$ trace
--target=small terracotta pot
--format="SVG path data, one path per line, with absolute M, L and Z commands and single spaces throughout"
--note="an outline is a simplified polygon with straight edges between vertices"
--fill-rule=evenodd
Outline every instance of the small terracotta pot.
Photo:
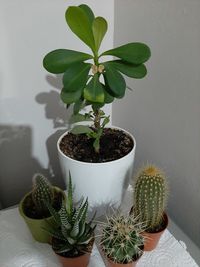
M 141 234 L 145 237 L 146 237 L 144 245 L 144 251 L 151 251 L 156 248 L 157 245 L 162 235 L 166 229 L 168 225 L 168 217 L 166 213 L 164 213 L 163 218 L 164 218 L 165 226 L 163 229 L 158 232 L 154 233 L 145 232 Z
M 56 255 L 58 256 L 59 260 L 61 263 L 63 267 L 87 267 L 89 263 L 91 253 L 90 255 L 90 253 L 86 253 L 82 255 L 81 256 L 72 258 L 68 258 L 61 256 L 57 254 Z

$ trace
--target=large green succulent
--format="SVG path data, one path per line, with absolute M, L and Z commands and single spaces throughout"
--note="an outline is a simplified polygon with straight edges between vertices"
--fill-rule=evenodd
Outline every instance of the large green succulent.
M 69 178 L 66 205 L 63 201 L 61 210 L 57 213 L 53 208 L 48 202 L 46 203 L 49 210 L 55 221 L 55 225 L 49 225 L 48 229 L 44 229 L 52 236 L 52 246 L 55 252 L 59 254 L 70 255 L 68 256 L 73 257 L 78 256 L 88 251 L 90 251 L 91 247 L 94 237 L 94 230 L 97 225 L 92 225 L 94 218 L 87 222 L 88 200 L 82 201 L 77 209 L 73 204 L 73 197 L 71 175 Z
M 131 262 L 135 260 L 141 256 L 144 242 L 143 238 L 140 234 L 144 229 L 141 223 L 137 224 L 135 219 L 131 216 L 115 215 L 109 218 L 105 224 L 102 232 L 101 243 L 102 248 L 107 257 L 114 262 L 124 264 Z
M 49 53 L 44 57 L 43 64 L 44 68 L 49 72 L 54 74 L 63 73 L 63 87 L 61 93 L 61 99 L 68 106 L 74 104 L 74 109 L 73 121 L 92 120 L 94 123 L 92 128 L 87 126 L 77 126 L 71 131 L 75 134 L 84 133 L 95 140 L 93 145 L 97 153 L 99 150 L 99 143 L 104 127 L 109 121 L 109 117 L 106 117 L 104 113 L 101 109 L 105 104 L 112 103 L 115 98 L 120 98 L 124 97 L 126 89 L 126 82 L 123 75 L 133 78 L 140 79 L 147 75 L 147 70 L 144 64 L 150 57 L 151 53 L 149 48 L 146 44 L 137 42 L 133 43 L 129 43 L 113 49 L 108 50 L 100 54 L 99 51 L 102 41 L 107 31 L 107 21 L 102 17 L 96 17 L 91 9 L 86 5 L 83 4 L 79 6 L 71 6 L 67 8 L 65 15 L 66 21 L 72 32 L 82 40 L 91 50 L 92 54 L 66 49 L 58 49 Z M 83 115 L 78 112 L 87 105 L 92 106 L 92 112 Z M 105 56 L 113 56 L 117 59 L 105 61 Z

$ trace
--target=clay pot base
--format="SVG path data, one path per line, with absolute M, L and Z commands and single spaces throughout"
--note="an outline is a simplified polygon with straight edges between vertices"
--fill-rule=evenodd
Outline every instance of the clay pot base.
M 61 263 L 63 267 L 87 267 L 89 263 L 90 257 L 90 253 L 86 253 L 78 257 L 70 258 L 63 257 L 57 254 L 56 255 L 58 256 L 59 260 Z
M 166 213 L 165 212 L 163 218 L 164 216 L 165 227 L 161 230 L 158 232 L 154 233 L 144 232 L 142 235 L 146 238 L 144 246 L 144 251 L 151 251 L 156 248 L 157 245 L 162 235 L 166 229 L 168 225 L 168 217 Z

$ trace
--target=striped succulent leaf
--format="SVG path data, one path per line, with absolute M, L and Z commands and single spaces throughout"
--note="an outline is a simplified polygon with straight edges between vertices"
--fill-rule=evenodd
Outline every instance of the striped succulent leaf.
M 64 203 L 63 201 L 62 207 L 59 213 L 60 214 L 60 218 L 62 226 L 63 226 L 68 230 L 70 230 L 72 227 L 69 217 L 71 216 L 68 214 L 64 204 Z
M 73 226 L 72 231 L 71 229 L 70 236 L 73 237 L 77 237 L 79 234 L 80 228 L 79 227 L 79 223 L 80 222 L 76 221 Z
M 67 190 L 67 207 L 66 209 L 69 216 L 71 216 L 73 213 L 73 190 L 72 183 L 71 174 L 69 171 L 69 180 Z
M 59 214 L 50 204 L 49 202 L 45 202 L 46 205 L 50 213 L 54 220 L 57 225 L 57 226 L 61 226 L 61 222 Z

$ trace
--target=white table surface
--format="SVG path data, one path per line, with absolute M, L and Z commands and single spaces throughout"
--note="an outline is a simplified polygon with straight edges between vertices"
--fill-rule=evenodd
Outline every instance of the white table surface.
M 59 267 L 61 266 L 51 248 L 48 244 L 42 244 L 34 241 L 24 221 L 19 214 L 17 208 L 0 211 L 0 267 Z M 156 249 L 151 252 L 145 252 L 136 267 L 198 267 L 198 266 L 187 251 L 184 243 L 175 239 L 175 238 L 167 229 L 161 238 L 161 239 Z M 87 267 L 105 267 L 105 266 L 95 244 L 92 254 L 89 266 Z M 129 209 L 129 195 L 125 200 L 124 209 Z

